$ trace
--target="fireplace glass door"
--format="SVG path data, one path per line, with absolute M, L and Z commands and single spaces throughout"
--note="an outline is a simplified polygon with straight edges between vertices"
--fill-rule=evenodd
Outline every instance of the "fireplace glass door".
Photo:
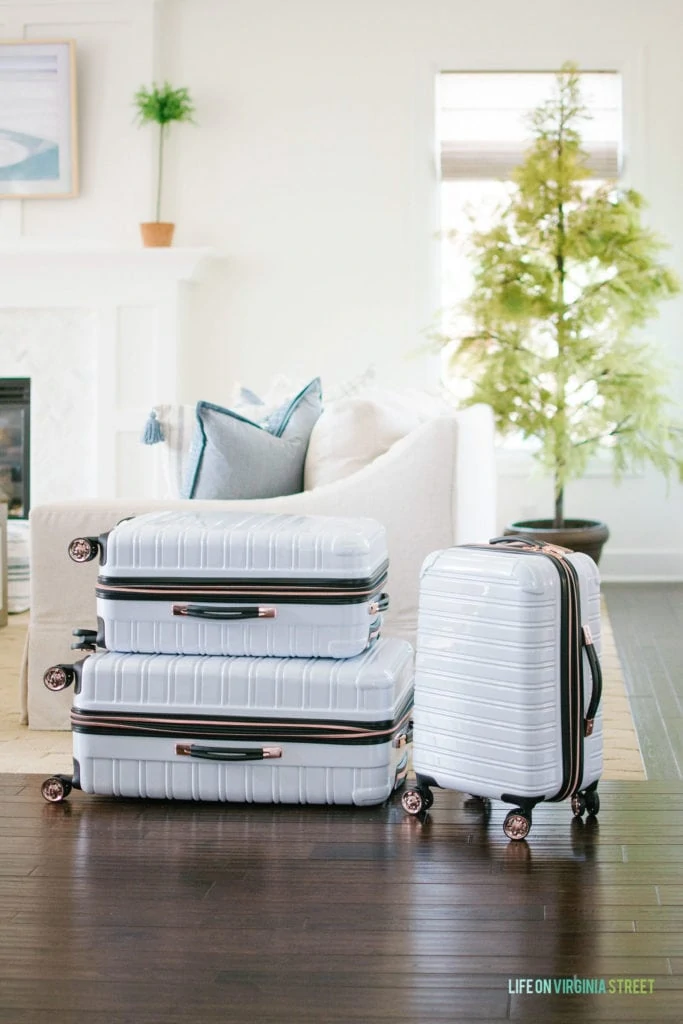
M 0 381 L 0 503 L 6 503 L 8 507 L 8 517 L 13 518 L 27 518 L 30 506 L 29 487 L 30 408 L 29 403 L 29 382 L 17 379 L 11 380 Z

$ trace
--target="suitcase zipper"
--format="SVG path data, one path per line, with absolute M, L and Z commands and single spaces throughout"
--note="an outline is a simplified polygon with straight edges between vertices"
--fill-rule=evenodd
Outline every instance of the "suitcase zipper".
M 554 561 L 559 571 L 565 573 L 569 591 L 568 600 L 567 649 L 568 655 L 566 692 L 562 694 L 569 708 L 567 714 L 569 751 L 572 755 L 569 771 L 560 790 L 552 800 L 557 801 L 562 800 L 579 790 L 583 774 L 583 666 L 581 636 L 580 605 L 578 579 L 573 565 L 561 555 L 556 555 L 549 552 L 548 556 Z
M 387 563 L 374 576 L 363 580 L 328 580 L 323 586 L 312 580 L 284 580 L 277 582 L 261 579 L 250 579 L 225 581 L 218 579 L 176 578 L 172 579 L 115 577 L 99 576 L 96 586 L 96 596 L 110 600 L 142 600 L 157 601 L 170 598 L 179 602 L 223 602 L 227 600 L 237 603 L 251 602 L 255 604 L 265 604 L 269 602 L 319 604 L 356 604 L 372 599 L 378 610 L 388 605 L 388 596 L 380 591 L 387 579 Z
M 178 740 L 201 739 L 226 740 L 260 740 L 272 742 L 371 744 L 377 744 L 390 741 L 399 736 L 411 719 L 413 711 L 413 693 L 401 705 L 395 719 L 361 724 L 341 721 L 302 719 L 283 720 L 274 718 L 257 720 L 239 716 L 229 718 L 211 718 L 198 715 L 146 714 L 132 714 L 124 712 L 101 712 L 73 707 L 71 711 L 72 730 L 79 733 L 139 737 L 159 736 Z
M 388 596 L 379 590 L 386 582 L 386 574 L 371 586 L 356 590 L 327 588 L 309 589 L 300 588 L 280 589 L 271 586 L 267 590 L 235 585 L 209 585 L 187 580 L 170 585 L 163 585 L 125 580 L 118 583 L 98 581 L 95 590 L 96 596 L 111 601 L 161 601 L 171 599 L 180 602 L 221 602 L 230 601 L 236 604 L 249 601 L 260 604 L 275 601 L 282 604 L 362 604 L 371 599 L 378 609 L 388 607 Z M 375 607 L 369 613 L 374 614 Z M 241 617 L 257 617 L 245 615 Z

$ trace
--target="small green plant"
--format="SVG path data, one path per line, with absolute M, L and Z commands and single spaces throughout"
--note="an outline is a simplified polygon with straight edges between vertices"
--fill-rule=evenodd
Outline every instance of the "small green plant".
M 137 120 L 140 125 L 153 123 L 159 125 L 156 207 L 156 222 L 160 221 L 162 183 L 163 179 L 163 158 L 165 137 L 172 122 L 186 122 L 195 123 L 193 117 L 195 110 L 187 88 L 173 89 L 167 81 L 161 88 L 152 83 L 151 88 L 141 87 L 134 96 L 134 104 L 137 110 Z
M 556 95 L 533 112 L 531 119 L 534 141 L 514 175 L 516 188 L 491 229 L 473 233 L 471 249 L 476 265 L 474 290 L 463 308 L 474 327 L 464 336 L 441 333 L 438 344 L 450 346 L 448 368 L 472 383 L 472 393 L 466 404 L 485 403 L 492 408 L 499 433 L 518 433 L 537 442 L 535 456 L 554 479 L 554 527 L 563 528 L 565 483 L 584 474 L 589 457 L 602 448 L 612 451 L 615 480 L 629 467 L 650 462 L 667 477 L 675 468 L 683 479 L 683 434 L 668 412 L 667 374 L 652 346 L 632 334 L 655 314 L 658 302 L 680 290 L 676 277 L 658 258 L 664 244 L 641 223 L 642 196 L 608 182 L 592 190 L 585 187 L 588 171 L 577 124 L 588 115 L 581 102 L 577 68 L 566 63 L 556 78 Z

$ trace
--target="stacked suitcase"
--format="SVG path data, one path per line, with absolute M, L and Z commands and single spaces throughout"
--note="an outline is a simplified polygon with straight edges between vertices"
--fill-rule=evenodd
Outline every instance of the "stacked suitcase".
M 363 805 L 384 802 L 405 777 L 412 705 L 413 648 L 402 640 L 380 638 L 388 566 L 385 529 L 373 520 L 310 516 L 166 511 L 129 518 L 99 538 L 78 538 L 71 543 L 68 555 L 79 563 L 101 558 L 96 588 L 98 630 L 77 629 L 75 648 L 89 652 L 81 662 L 48 668 L 43 681 L 53 691 L 74 684 L 72 716 L 74 775 L 47 778 L 42 790 L 47 801 L 60 802 L 73 786 L 102 795 L 209 800 Z

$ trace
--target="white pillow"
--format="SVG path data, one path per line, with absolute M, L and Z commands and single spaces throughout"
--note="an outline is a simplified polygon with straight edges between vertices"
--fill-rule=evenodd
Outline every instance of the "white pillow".
M 419 392 L 402 394 L 374 389 L 359 395 L 340 399 L 326 405 L 311 434 L 304 471 L 304 490 L 309 490 L 349 476 L 387 451 L 394 444 L 428 419 L 453 410 L 442 404 L 439 398 Z

